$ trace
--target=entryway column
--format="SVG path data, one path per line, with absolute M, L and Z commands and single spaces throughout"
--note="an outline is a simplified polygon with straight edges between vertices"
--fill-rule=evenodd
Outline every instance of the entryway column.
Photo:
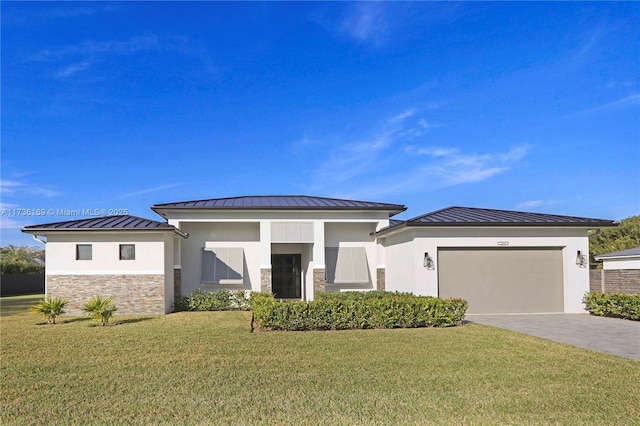
M 272 277 L 271 254 L 271 221 L 265 220 L 261 220 L 260 223 L 260 291 L 270 293 L 272 292 Z
M 325 242 L 324 221 L 315 220 L 314 223 L 314 233 L 313 256 L 313 292 L 308 292 L 308 300 L 313 300 L 315 292 L 325 292 Z

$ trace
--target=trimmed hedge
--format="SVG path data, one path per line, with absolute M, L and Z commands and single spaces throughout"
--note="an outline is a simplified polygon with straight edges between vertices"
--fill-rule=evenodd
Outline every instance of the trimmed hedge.
M 378 292 L 316 293 L 316 300 L 309 302 L 287 302 L 277 301 L 270 293 L 252 293 L 250 303 L 253 314 L 252 327 L 260 331 L 275 330 L 299 331 L 304 330 L 326 330 L 392 328 L 445 327 L 458 325 L 462 323 L 468 305 L 466 300 L 459 299 L 449 299 L 445 300 L 433 297 L 425 297 L 404 293 Z
M 640 321 L 640 293 L 635 295 L 622 293 L 612 294 L 605 294 L 597 292 L 585 294 L 585 302 L 591 314 L 601 316 L 627 319 L 636 321 Z
M 249 299 L 244 290 L 228 290 L 224 289 L 216 291 L 204 291 L 197 289 L 189 296 L 183 297 L 179 297 L 175 299 L 174 307 L 175 311 L 219 311 L 242 310 L 250 310 Z

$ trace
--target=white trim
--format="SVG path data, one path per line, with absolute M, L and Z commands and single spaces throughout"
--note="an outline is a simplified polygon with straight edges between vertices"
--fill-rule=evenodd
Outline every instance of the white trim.
M 182 269 L 182 266 L 180 265 L 175 265 L 174 263 L 173 268 L 176 269 Z
M 604 255 L 600 256 L 595 256 L 594 259 L 599 261 L 612 260 L 612 259 L 619 260 L 617 259 L 631 260 L 640 259 L 640 255 L 636 254 L 632 255 L 609 256 Z

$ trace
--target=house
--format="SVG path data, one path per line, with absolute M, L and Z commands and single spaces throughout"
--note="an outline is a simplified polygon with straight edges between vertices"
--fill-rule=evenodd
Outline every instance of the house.
M 450 207 L 403 221 L 392 218 L 407 209 L 405 205 L 307 196 L 248 196 L 156 204 L 151 209 L 166 220 L 162 222 L 130 216 L 116 216 L 77 220 L 24 227 L 23 232 L 47 238 L 47 294 L 70 298 L 69 311 L 78 310 L 82 301 L 96 294 L 113 295 L 122 312 L 170 313 L 174 296 L 190 294 L 197 289 L 209 290 L 228 289 L 272 292 L 281 299 L 312 300 L 318 291 L 386 290 L 444 297 L 461 297 L 469 300 L 469 313 L 583 312 L 582 297 L 589 287 L 588 254 L 588 230 L 615 225 L 614 221 L 578 217 L 462 207 Z
M 640 246 L 633 248 L 595 256 L 596 261 L 603 261 L 603 270 L 640 270 Z
M 621 293 L 640 294 L 640 247 L 636 247 L 628 249 L 600 255 L 594 257 L 598 261 L 602 261 L 603 269 L 591 271 L 591 291 L 597 291 L 605 293 Z

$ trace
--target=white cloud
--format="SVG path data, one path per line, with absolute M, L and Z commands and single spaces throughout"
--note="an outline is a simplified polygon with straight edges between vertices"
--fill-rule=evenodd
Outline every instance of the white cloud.
M 388 121 L 391 124 L 396 124 L 400 123 L 404 121 L 415 114 L 415 110 L 414 108 L 410 108 L 390 118 Z
M 49 13 L 50 18 L 71 18 L 89 16 L 104 12 L 112 12 L 116 10 L 116 8 L 112 6 L 99 7 L 101 8 L 93 7 L 85 7 L 63 8 L 52 9 Z
M 66 46 L 58 48 L 41 50 L 28 58 L 26 62 L 41 62 L 60 63 L 67 62 L 66 66 L 61 64 L 55 76 L 59 78 L 69 77 L 80 72 L 88 70 L 105 58 L 111 56 L 128 56 L 143 51 L 157 50 L 168 51 L 176 51 L 185 53 L 191 51 L 188 40 L 183 37 L 160 37 L 153 34 L 146 34 L 132 37 L 122 41 L 106 41 L 100 42 L 88 41 L 75 45 Z M 208 69 L 213 68 L 209 65 Z
M 549 200 L 541 200 L 537 199 L 539 200 L 531 200 L 522 202 L 518 204 L 517 203 L 516 209 L 520 210 L 523 209 L 530 209 L 534 210 L 539 208 L 554 205 L 559 203 L 557 201 Z
M 327 162 L 323 163 L 316 173 L 317 180 L 325 183 L 330 182 L 335 185 L 343 183 L 355 177 L 369 173 L 373 168 L 374 163 L 378 162 L 381 152 L 387 149 L 392 144 L 393 138 L 393 131 L 386 131 L 369 139 L 343 144 L 335 149 Z
M 13 180 L 0 180 L 0 193 L 4 196 L 34 195 L 48 197 L 59 195 L 59 192 L 48 187 L 38 184 Z
M 120 195 L 117 199 L 127 198 L 141 195 L 154 192 L 160 191 L 166 189 L 176 188 L 185 184 L 168 184 L 166 185 L 162 185 L 131 192 Z
M 640 106 L 640 93 L 632 93 L 628 95 L 628 96 L 587 109 L 576 112 L 567 116 L 568 117 L 575 117 L 593 114 L 596 113 L 622 109 L 636 107 Z
M 341 21 L 340 30 L 359 42 L 377 42 L 387 29 L 387 22 L 384 11 L 385 5 L 381 2 L 358 2 L 349 12 L 346 17 Z
M 24 225 L 25 227 L 25 223 L 18 221 L 11 217 L 1 216 L 0 217 L 0 228 L 3 229 L 21 229 Z
M 369 175 L 370 181 L 350 191 L 344 191 L 338 195 L 359 198 L 376 197 L 411 193 L 415 195 L 433 190 L 457 185 L 481 182 L 507 172 L 515 167 L 520 160 L 525 157 L 531 147 L 527 145 L 520 145 L 512 148 L 505 152 L 486 153 L 480 154 L 466 153 L 456 148 L 428 147 L 426 148 L 406 147 L 403 152 L 408 155 L 423 155 L 426 159 L 399 172 L 386 172 L 382 170 L 375 170 L 378 173 Z
M 57 76 L 60 77 L 66 77 L 72 75 L 76 73 L 84 70 L 88 68 L 92 65 L 93 61 L 89 60 L 85 60 L 87 61 L 77 62 L 69 65 L 62 69 L 58 71 Z
M 434 146 L 420 147 L 416 147 L 412 145 L 409 145 L 404 148 L 405 153 L 412 155 L 427 155 L 433 157 L 451 156 L 458 153 L 458 149 L 454 148 L 445 148 Z
M 387 124 L 369 137 L 347 142 L 325 149 L 330 155 L 312 174 L 312 182 L 305 187 L 324 192 L 333 192 L 337 187 L 342 189 L 334 196 L 363 197 L 387 195 L 395 193 L 422 192 L 455 185 L 480 182 L 507 172 L 517 165 L 531 150 L 531 146 L 524 144 L 514 146 L 504 151 L 484 152 L 468 152 L 453 146 L 405 144 L 437 125 L 419 116 L 419 111 L 414 108 L 407 108 L 402 112 L 380 121 Z

